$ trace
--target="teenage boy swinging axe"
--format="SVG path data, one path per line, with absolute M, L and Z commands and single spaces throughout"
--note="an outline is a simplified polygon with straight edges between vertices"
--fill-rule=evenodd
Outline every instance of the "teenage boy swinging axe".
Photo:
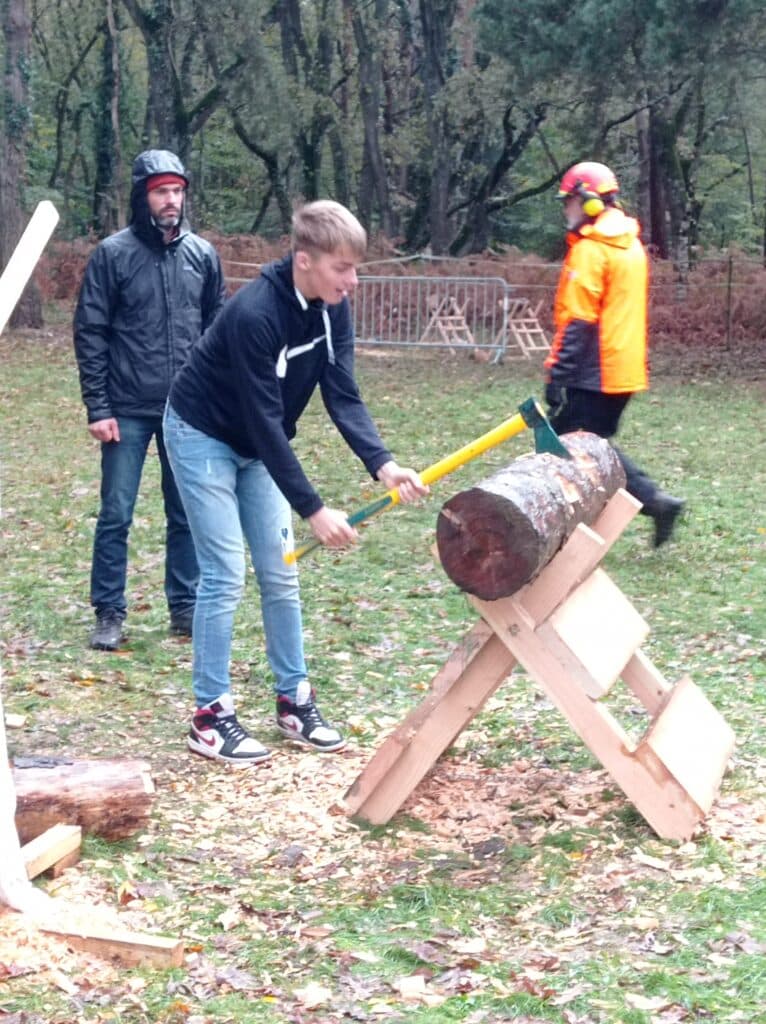
M 420 474 L 422 482 L 427 486 L 446 475 L 477 456 L 528 428 L 534 431 L 535 449 L 538 453 L 545 452 L 567 459 L 572 458 L 551 426 L 540 404 L 532 397 L 519 406 L 518 413 L 483 435 L 423 470 Z M 380 498 L 363 507 L 348 517 L 348 524 L 355 525 L 399 503 L 398 488 L 393 488 Z M 313 539 L 283 555 L 286 564 L 292 564 L 320 545 L 320 540 Z

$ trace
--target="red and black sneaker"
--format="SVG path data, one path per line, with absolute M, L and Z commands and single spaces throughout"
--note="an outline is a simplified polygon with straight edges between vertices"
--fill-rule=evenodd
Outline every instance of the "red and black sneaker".
M 244 767 L 261 763 L 269 759 L 272 753 L 253 737 L 239 724 L 235 714 L 233 700 L 230 693 L 224 693 L 215 701 L 198 709 L 194 714 L 188 736 L 188 745 L 190 750 L 208 758 Z
M 279 730 L 286 738 L 324 752 L 335 752 L 346 746 L 346 740 L 339 731 L 327 723 L 314 702 L 314 691 L 311 689 L 309 698 L 303 703 L 294 703 L 284 696 L 278 697 L 276 723 Z

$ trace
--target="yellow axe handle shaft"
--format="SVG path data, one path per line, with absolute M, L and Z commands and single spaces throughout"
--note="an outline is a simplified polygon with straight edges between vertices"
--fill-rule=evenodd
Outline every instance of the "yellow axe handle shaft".
M 520 412 L 473 441 L 428 467 L 419 474 L 424 484 L 428 486 L 484 452 L 526 429 L 528 425 Z M 398 487 L 390 490 L 384 495 L 366 507 L 349 516 L 349 523 L 354 524 L 400 502 Z M 292 564 L 321 544 L 318 540 L 314 539 L 282 556 L 287 564 Z
M 424 484 L 429 485 L 491 448 L 514 436 L 527 428 L 527 423 L 521 414 L 516 414 L 488 432 L 425 469 L 420 475 Z M 389 493 L 397 495 L 392 500 L 395 504 L 398 500 L 398 488 Z

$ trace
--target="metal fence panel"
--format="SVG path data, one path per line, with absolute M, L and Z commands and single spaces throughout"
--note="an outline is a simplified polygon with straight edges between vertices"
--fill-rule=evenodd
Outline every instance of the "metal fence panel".
M 506 328 L 511 288 L 502 278 L 487 277 L 407 276 L 361 276 L 352 303 L 357 344 L 403 348 L 443 348 L 455 350 L 464 345 L 476 350 L 484 350 L 497 359 L 502 357 L 508 343 Z

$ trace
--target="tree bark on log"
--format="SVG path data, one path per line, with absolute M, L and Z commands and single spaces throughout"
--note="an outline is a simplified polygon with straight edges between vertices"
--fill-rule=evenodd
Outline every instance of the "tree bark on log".
M 485 600 L 493 600 L 513 594 L 537 575 L 559 549 L 579 523 L 590 524 L 596 519 L 610 497 L 625 484 L 625 474 L 617 453 L 606 440 L 588 432 L 574 432 L 560 438 L 572 456 L 571 461 L 546 453 L 522 457 L 500 472 L 469 489 L 456 494 L 443 505 L 437 521 L 437 546 L 444 571 L 461 589 Z
M 35 838 L 57 823 L 80 825 L 84 832 L 101 836 L 110 841 L 121 840 L 144 828 L 148 820 L 155 792 L 148 761 L 128 759 L 88 759 L 69 762 L 43 758 L 16 758 L 12 772 L 16 795 L 16 827 L 22 844 Z

